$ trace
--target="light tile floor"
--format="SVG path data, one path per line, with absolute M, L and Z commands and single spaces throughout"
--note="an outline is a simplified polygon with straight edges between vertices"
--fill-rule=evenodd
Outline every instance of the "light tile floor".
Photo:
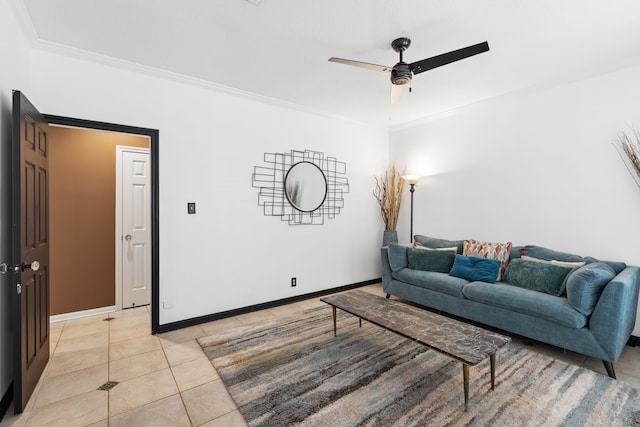
M 51 329 L 51 359 L 24 413 L 13 417 L 11 407 L 0 426 L 53 427 L 93 426 L 97 427 L 118 426 L 218 426 L 233 427 L 246 425 L 221 380 L 195 340 L 198 337 L 240 325 L 294 314 L 299 311 L 325 304 L 318 298 L 216 321 L 158 335 L 150 335 L 150 316 L 148 307 L 144 307 L 52 324 Z M 559 359 L 605 373 L 601 361 L 539 343 L 528 343 L 524 340 L 514 339 L 516 343 Z M 615 368 L 619 379 L 640 388 L 640 347 L 634 348 L 627 346 Z M 118 381 L 117 385 L 107 392 L 97 389 L 108 381 Z M 384 295 L 379 284 L 362 288 L 374 294 Z

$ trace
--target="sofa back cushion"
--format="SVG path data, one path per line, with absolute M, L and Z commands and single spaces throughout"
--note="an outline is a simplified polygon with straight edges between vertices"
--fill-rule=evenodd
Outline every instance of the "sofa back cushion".
M 567 298 L 569 302 L 576 310 L 585 315 L 591 315 L 603 289 L 616 275 L 613 269 L 605 263 L 601 262 L 593 262 L 578 269 L 569 276 L 566 285 Z
M 407 248 L 408 260 L 409 269 L 447 273 L 450 271 L 454 261 L 456 253 L 449 250 L 435 250 L 427 249 Z
M 450 240 L 435 238 L 427 236 L 421 235 L 414 235 L 414 240 L 424 247 L 431 248 L 442 248 L 457 247 L 457 254 L 462 254 L 463 250 L 464 240 Z
M 573 254 L 558 251 L 539 246 L 531 245 L 525 245 L 523 251 L 528 255 L 537 258 L 550 261 L 553 260 L 569 262 L 584 262 L 587 264 L 594 262 L 602 262 L 609 266 L 618 275 L 626 266 L 625 262 L 605 261 L 601 261 L 595 258 L 589 256 L 585 257 Z
M 490 283 L 495 283 L 498 277 L 501 264 L 499 260 L 459 255 L 455 255 L 455 259 L 449 275 L 471 281 L 480 281 Z
M 515 286 L 556 296 L 563 295 L 565 284 L 565 280 L 569 274 L 574 270 L 571 267 L 561 266 L 549 263 L 538 262 L 520 258 L 511 260 L 506 270 L 504 282 Z

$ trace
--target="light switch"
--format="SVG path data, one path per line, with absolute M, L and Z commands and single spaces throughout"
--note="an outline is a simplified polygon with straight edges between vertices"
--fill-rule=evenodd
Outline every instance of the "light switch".
M 187 206 L 188 210 L 188 214 L 195 214 L 196 212 L 196 203 L 194 202 L 188 202 Z

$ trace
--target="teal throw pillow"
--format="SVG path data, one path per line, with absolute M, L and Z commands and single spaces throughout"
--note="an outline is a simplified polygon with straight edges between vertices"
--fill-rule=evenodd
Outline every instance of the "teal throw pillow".
M 574 269 L 570 267 L 566 267 L 553 264 L 533 261 L 518 258 L 510 261 L 506 271 L 504 282 L 519 287 L 556 296 L 562 295 L 565 287 L 565 279 Z
M 429 248 L 442 248 L 457 247 L 457 254 L 462 254 L 463 250 L 464 240 L 450 240 L 435 238 L 427 236 L 421 235 L 414 235 L 414 240 L 423 246 Z
M 453 251 L 433 250 L 429 250 L 413 248 L 409 248 L 407 251 L 408 255 L 408 264 L 410 269 L 436 272 L 449 273 L 453 264 L 456 255 Z
M 576 310 L 585 315 L 591 315 L 603 289 L 615 276 L 615 272 L 610 266 L 603 262 L 594 262 L 578 269 L 574 273 L 569 276 L 566 285 L 567 298 L 569 302 Z
M 497 280 L 501 264 L 500 260 L 466 256 L 459 255 L 455 255 L 455 261 L 448 275 L 472 281 L 479 281 L 491 283 L 495 283 Z

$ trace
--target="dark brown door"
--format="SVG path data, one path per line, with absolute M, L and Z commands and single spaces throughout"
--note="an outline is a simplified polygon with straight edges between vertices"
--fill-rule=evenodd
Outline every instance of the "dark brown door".
M 21 413 L 26 405 L 49 359 L 49 232 L 48 227 L 49 193 L 47 123 L 45 119 L 20 91 L 14 91 L 13 96 L 12 188 L 12 258 L 14 269 L 13 281 L 14 293 L 13 305 L 14 313 L 14 413 Z

